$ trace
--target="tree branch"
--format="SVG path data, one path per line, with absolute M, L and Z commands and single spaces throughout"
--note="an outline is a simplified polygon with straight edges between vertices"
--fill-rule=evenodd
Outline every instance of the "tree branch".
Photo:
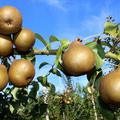
M 59 49 L 47 50 L 43 50 L 35 49 L 33 50 L 27 54 L 30 55 L 28 54 L 38 55 L 56 55 L 58 50 Z M 108 52 L 105 54 L 105 58 L 110 58 L 115 60 L 120 61 L 120 55 L 114 54 L 116 53 Z M 16 53 L 16 55 L 17 55 L 17 54 Z
M 56 55 L 57 51 L 57 49 L 51 50 L 40 50 L 36 49 L 31 52 L 35 55 Z

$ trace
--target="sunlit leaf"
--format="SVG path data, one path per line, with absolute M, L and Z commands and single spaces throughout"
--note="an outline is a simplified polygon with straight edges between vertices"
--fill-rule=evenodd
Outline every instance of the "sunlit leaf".
M 42 42 L 45 46 L 47 49 L 48 50 L 52 49 L 51 48 L 51 47 L 50 43 L 43 39 L 43 38 L 40 34 L 36 33 L 35 33 L 36 38 Z
M 37 78 L 37 79 L 42 85 L 46 87 L 50 85 L 49 84 L 47 80 L 47 76 L 40 76 L 38 77 Z
M 104 32 L 105 34 L 109 34 L 110 36 L 115 37 L 118 35 L 118 31 L 119 29 L 118 24 L 115 24 L 109 21 L 105 23 L 104 26 Z
M 50 42 L 55 42 L 60 41 L 58 38 L 53 35 L 52 34 L 49 38 Z
M 88 43 L 85 45 L 89 47 L 95 52 L 96 62 L 96 68 L 98 69 L 103 65 L 104 61 L 105 53 L 103 47 L 102 49 L 102 45 L 97 43 L 98 42 L 93 41 L 93 42 Z
M 63 46 L 63 48 L 67 48 L 70 43 L 70 41 L 66 39 L 62 39 L 64 40 L 60 40 L 61 46 Z
M 53 68 L 49 71 L 52 73 L 60 77 L 61 77 L 61 73 L 59 72 L 60 71 L 54 68 Z

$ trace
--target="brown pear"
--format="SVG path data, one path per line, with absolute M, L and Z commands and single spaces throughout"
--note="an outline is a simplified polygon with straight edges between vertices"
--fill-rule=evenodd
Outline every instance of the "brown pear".
M 34 46 L 35 40 L 35 36 L 33 32 L 31 30 L 27 29 L 22 29 L 21 31 L 14 35 L 14 43 L 16 47 L 17 50 L 21 52 L 25 52 L 32 48 L 33 44 Z
M 0 33 L 3 34 L 8 35 L 9 34 L 18 32 L 21 28 L 22 24 L 22 18 L 21 14 L 15 7 L 9 6 L 5 6 L 1 8 L 0 9 Z
M 11 54 L 9 53 L 11 53 L 13 48 L 13 44 L 10 36 L 1 35 L 0 33 L 0 56 L 6 57 L 7 56 Z
M 91 70 L 92 70 L 95 65 L 95 55 L 93 51 L 88 47 L 84 45 L 79 41 L 81 40 L 76 40 L 70 44 L 68 48 L 64 53 L 62 57 L 62 64 L 64 69 L 66 73 L 67 74 L 71 76 L 79 76 L 85 74 Z
M 9 78 L 11 82 L 12 83 L 17 87 L 24 87 L 28 85 L 32 80 L 33 79 L 35 74 L 35 70 L 34 66 L 30 61 L 23 59 L 19 59 L 14 61 L 13 62 L 11 66 L 10 65 L 9 74 Z
M 116 70 L 109 73 L 102 78 L 101 77 L 99 89 L 100 96 L 103 101 L 108 104 L 114 104 L 112 105 L 119 104 L 120 104 L 120 70 L 119 68 L 117 69 Z
M 4 65 L 0 64 L 0 91 L 4 89 L 7 85 L 9 78 L 8 80 L 8 76 L 7 69 Z

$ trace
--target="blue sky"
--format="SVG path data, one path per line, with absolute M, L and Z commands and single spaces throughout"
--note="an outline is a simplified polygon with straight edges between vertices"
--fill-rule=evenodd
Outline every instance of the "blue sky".
M 17 8 L 22 13 L 23 19 L 23 26 L 30 29 L 34 32 L 39 33 L 46 39 L 48 39 L 50 35 L 54 35 L 61 39 L 67 38 L 67 39 L 71 41 L 78 37 L 82 38 L 82 39 L 95 34 L 102 33 L 103 29 L 103 26 L 107 16 L 111 15 L 118 23 L 120 20 L 120 18 L 118 13 L 120 12 L 120 1 L 118 0 L 0 0 L 0 7 L 7 5 L 11 5 Z M 51 76 L 50 78 L 50 82 L 53 82 L 56 86 L 57 90 L 62 90 L 64 86 L 64 81 L 57 77 Z M 46 61 L 53 62 L 54 57 L 39 56 L 37 62 L 37 64 L 45 60 Z M 82 80 L 86 78 L 84 77 L 78 77 L 80 78 L 75 78 L 73 79 L 73 83 L 80 82 L 81 85 L 86 85 L 87 81 L 88 80 Z M 37 72 L 35 73 L 40 74 L 44 74 L 47 69 L 43 67 L 42 71 L 38 71 L 38 69 L 36 66 Z M 35 45 L 40 48 L 40 49 L 45 48 L 39 43 Z

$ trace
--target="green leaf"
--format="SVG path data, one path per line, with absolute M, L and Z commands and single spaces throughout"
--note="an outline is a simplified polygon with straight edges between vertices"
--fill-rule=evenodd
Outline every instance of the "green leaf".
M 29 96 L 35 99 L 37 94 L 38 89 L 39 91 L 39 86 L 38 82 L 34 81 L 32 83 L 32 87 L 29 93 Z
M 118 35 L 118 31 L 119 29 L 118 24 L 115 24 L 109 21 L 105 23 L 104 26 L 104 33 L 109 35 L 113 37 L 116 37 Z
M 64 73 L 64 70 L 62 64 L 60 62 L 57 64 L 57 68 Z
M 63 51 L 68 47 L 70 43 L 67 39 L 64 39 L 60 41 L 61 45 L 58 49 L 56 56 L 56 58 L 55 62 L 56 66 L 59 64 L 61 57 Z
M 35 55 L 29 54 L 31 55 L 27 54 L 29 55 L 21 55 L 21 58 L 31 61 L 35 66 L 36 59 Z
M 70 41 L 66 39 L 62 39 L 64 40 L 60 40 L 61 46 L 63 46 L 63 48 L 67 48 L 70 43 Z
M 11 113 L 13 113 L 14 112 L 14 108 L 10 103 L 9 108 Z
M 90 42 L 89 42 L 85 45 L 88 47 L 92 49 L 96 49 L 97 47 L 97 43 L 94 41 Z
M 111 44 L 105 41 L 101 41 L 101 45 L 104 46 L 111 48 L 113 46 L 109 45 Z
M 99 56 L 103 59 L 105 58 L 105 53 L 103 48 L 101 44 L 97 44 L 97 52 Z
M 47 104 L 43 103 L 41 103 L 39 107 L 40 111 L 40 115 L 44 115 L 46 113 L 48 106 Z
M 62 77 L 60 72 L 58 72 L 60 71 L 54 68 L 53 68 L 49 71 L 52 73 L 60 77 Z
M 46 62 L 42 62 L 39 66 L 39 70 L 40 69 L 44 66 L 50 64 Z
M 96 41 L 92 41 L 94 42 L 90 42 L 85 45 L 89 47 L 95 52 L 96 62 L 96 69 L 98 69 L 103 65 L 104 61 L 105 53 L 103 48 L 102 47 L 101 43 L 97 43 Z
M 35 32 L 35 37 L 42 42 L 45 46 L 48 51 L 49 49 L 50 51 L 51 47 L 50 43 L 43 39 L 43 38 L 40 34 L 36 33 Z
M 97 75 L 95 80 L 94 87 L 98 92 L 99 90 L 100 79 L 101 79 L 103 75 L 102 69 L 100 69 L 97 71 Z
M 87 74 L 87 78 L 91 86 L 92 85 L 93 85 L 95 81 L 97 73 L 97 71 L 95 67 L 94 69 L 93 69 Z
M 98 92 L 99 88 L 100 79 L 103 75 L 102 70 L 101 68 L 97 70 L 94 66 L 94 70 L 93 68 L 87 75 L 87 78 L 90 84 L 90 85 L 94 85 L 94 87 Z
M 55 42 L 60 41 L 58 38 L 52 35 L 49 37 L 50 42 Z
M 56 94 L 55 93 L 56 90 L 54 85 L 52 84 L 50 84 L 48 90 L 49 88 L 49 92 L 52 94 Z
M 107 120 L 114 120 L 114 115 L 112 111 L 110 109 L 108 105 L 103 102 L 100 98 L 99 96 L 96 101 L 97 105 L 97 107 L 98 107 L 100 112 L 102 113 L 103 117 Z
M 102 68 L 101 67 L 104 63 L 104 61 L 96 52 L 96 69 Z
M 59 63 L 60 58 L 61 60 L 62 50 L 63 52 L 63 47 L 61 45 L 58 49 L 56 56 L 56 59 L 55 61 L 56 67 Z
M 38 77 L 37 78 L 37 79 L 43 86 L 48 87 L 49 85 L 48 81 L 47 80 L 47 76 L 40 76 Z

